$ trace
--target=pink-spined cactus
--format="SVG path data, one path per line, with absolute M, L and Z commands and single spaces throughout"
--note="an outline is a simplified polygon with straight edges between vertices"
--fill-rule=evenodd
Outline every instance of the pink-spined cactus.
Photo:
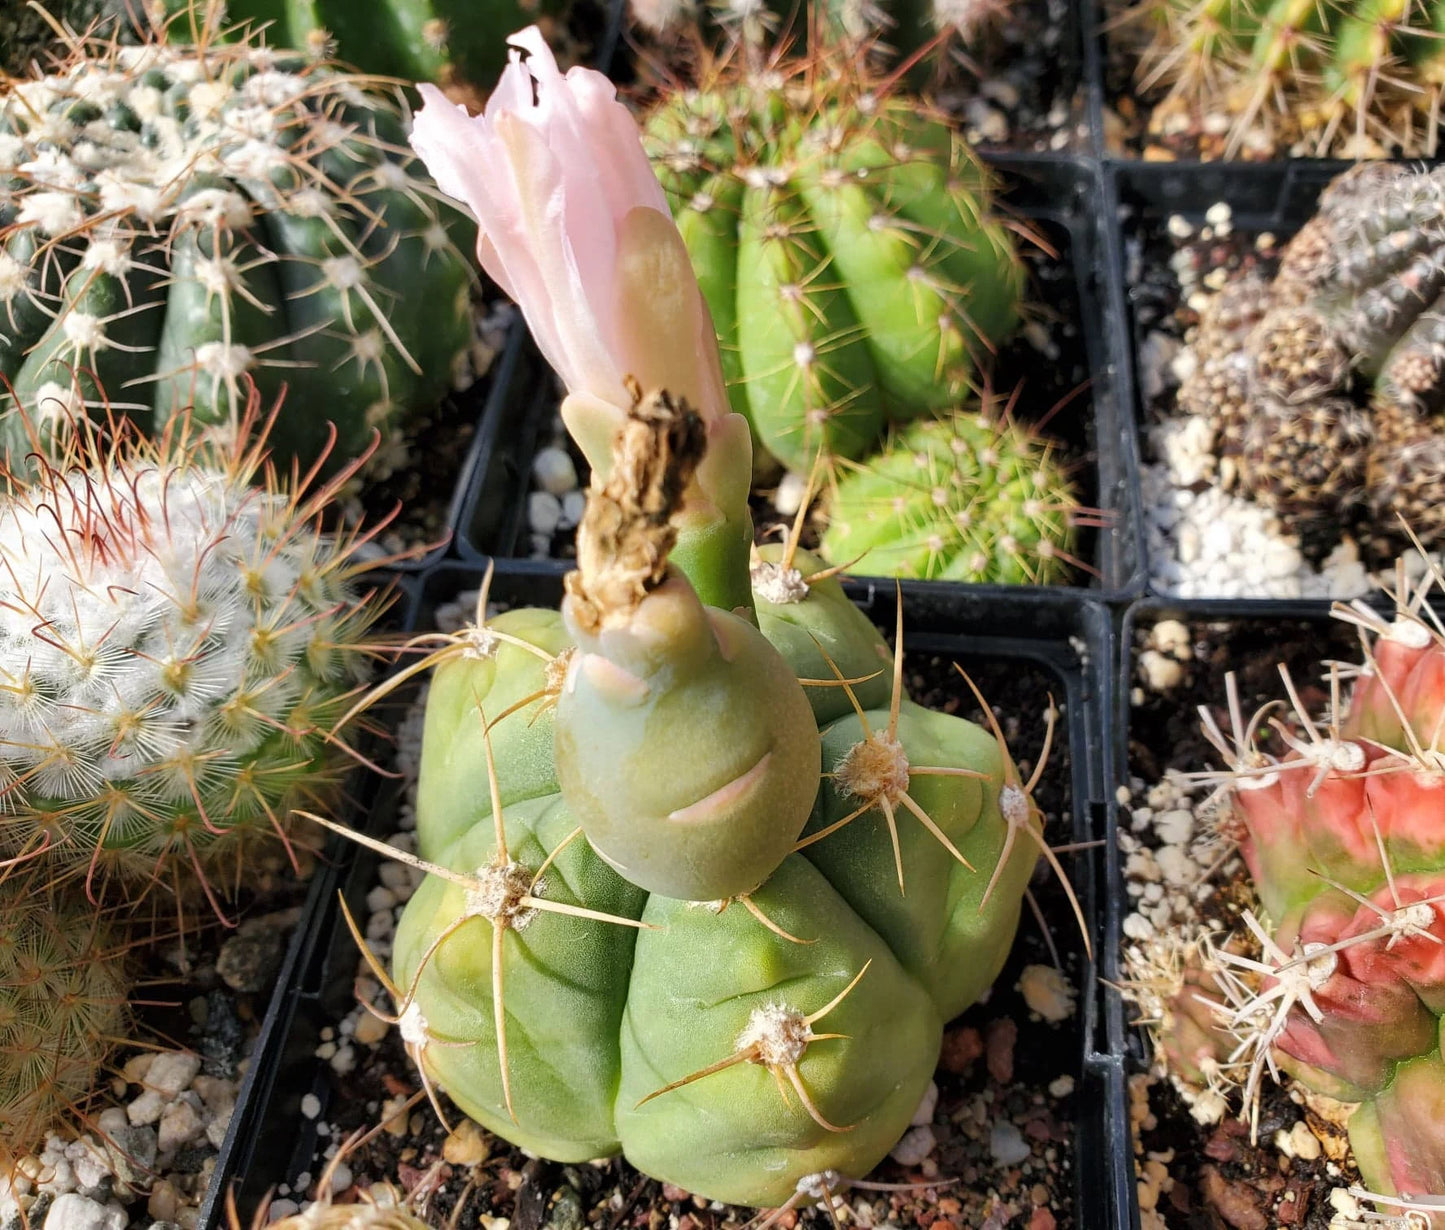
M 1332 702 L 1324 716 L 1311 716 L 1287 673 L 1282 672 L 1293 713 L 1270 706 L 1245 723 L 1233 679 L 1229 680 L 1229 734 L 1203 709 L 1205 732 L 1229 763 L 1221 788 L 1221 823 L 1238 841 L 1261 908 L 1243 915 L 1249 935 L 1212 950 L 1209 963 L 1217 989 L 1215 1017 L 1236 1043 L 1218 1062 L 1242 1082 L 1246 1111 L 1255 1109 L 1262 1075 L 1285 1070 L 1308 1088 L 1359 1106 L 1349 1122 L 1350 1139 L 1363 1177 L 1401 1226 L 1445 1225 L 1445 1203 L 1432 1203 L 1430 1193 L 1445 1193 L 1445 1062 L 1441 1055 L 1441 1026 L 1445 1011 L 1445 627 L 1425 603 L 1430 589 L 1445 586 L 1439 573 L 1412 587 L 1401 571 L 1393 619 L 1362 602 L 1335 607 L 1336 616 L 1359 627 L 1364 662 L 1352 671 L 1333 663 L 1326 671 Z

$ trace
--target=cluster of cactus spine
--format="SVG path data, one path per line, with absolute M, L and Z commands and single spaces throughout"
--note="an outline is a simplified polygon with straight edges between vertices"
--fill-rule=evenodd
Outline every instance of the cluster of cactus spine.
M 1331 706 L 1324 716 L 1309 714 L 1287 672 L 1282 672 L 1292 712 L 1287 722 L 1268 706 L 1246 723 L 1231 676 L 1225 727 L 1204 708 L 1205 732 L 1227 762 L 1225 773 L 1209 775 L 1220 786 L 1220 828 L 1239 844 L 1259 907 L 1242 915 L 1246 928 L 1225 944 L 1198 936 L 1198 951 L 1152 988 L 1160 1045 L 1179 1075 L 1222 1090 L 1242 1086 L 1246 1110 L 1254 1109 L 1263 1076 L 1286 1071 L 1307 1088 L 1357 1106 L 1348 1124 L 1354 1156 L 1368 1187 L 1392 1203 L 1445 1190 L 1445 1148 L 1440 1133 L 1445 1071 L 1439 1046 L 1445 989 L 1445 838 L 1440 799 L 1445 780 L 1441 743 L 1445 722 L 1445 630 L 1426 603 L 1439 574 L 1412 588 L 1401 569 L 1393 619 L 1362 602 L 1335 607 L 1337 616 L 1360 628 L 1363 657 L 1347 696 L 1339 663 L 1327 669 Z
M 704 606 L 668 554 L 676 532 L 669 520 L 705 437 L 693 412 L 664 393 L 642 399 L 620 430 L 608 479 L 592 489 L 562 612 L 514 610 L 440 641 L 427 705 L 417 809 L 419 857 L 389 852 L 430 872 L 404 911 L 392 948 L 392 969 L 372 968 L 396 1001 L 392 1019 L 434 1099 L 439 1090 L 497 1134 L 543 1156 L 568 1162 L 621 1153 L 645 1172 L 717 1200 L 790 1209 L 817 1187 L 837 1188 L 879 1162 L 906 1128 L 936 1064 L 942 1026 L 988 988 L 1007 955 L 1028 877 L 1043 845 L 1039 815 L 998 731 L 918 707 L 903 694 L 902 664 L 820 561 L 792 543 L 758 548 L 750 573 L 754 602 L 733 612 Z
M 464 364 L 470 340 L 468 263 L 469 223 L 443 204 L 407 149 L 400 105 L 362 80 L 251 44 L 90 46 L 78 38 L 68 59 L 37 79 L 9 81 L 0 97 L 0 378 L 0 446 L 15 460 L 33 448 L 32 425 L 48 448 L 78 419 L 118 410 L 155 431 L 179 412 L 234 432 L 253 382 L 267 400 L 289 387 L 288 409 L 274 424 L 271 449 L 308 467 L 327 447 L 330 423 L 339 431 L 333 462 L 359 455 L 379 427 L 388 446 L 379 454 L 395 465 L 409 413 L 439 404 Z
M 1065 580 L 1071 567 L 1083 566 L 1073 555 L 1075 530 L 1083 521 L 1077 495 L 1051 444 L 1024 425 L 984 408 L 971 416 L 961 411 L 951 418 L 918 420 L 892 435 L 883 450 L 865 462 L 841 467 L 828 503 L 828 524 L 820 544 L 821 555 L 835 562 L 859 561 L 863 571 L 895 576 L 1013 584 L 1052 584 Z
M 355 464 L 313 490 L 293 489 L 264 464 L 263 443 L 231 451 L 190 440 L 182 424 L 153 444 L 123 432 L 118 444 L 83 435 L 59 463 L 33 458 L 33 477 L 13 475 L 0 507 L 0 553 L 6 578 L 0 589 L 0 772 L 3 776 L 0 853 L 40 862 L 59 877 L 83 877 L 94 894 L 111 878 L 133 893 L 150 881 L 183 895 L 187 883 L 224 869 L 256 838 L 281 832 L 295 807 L 327 799 L 343 758 L 330 734 L 371 662 L 368 634 L 377 606 L 356 584 L 362 535 L 333 538 L 320 532 L 319 519 Z
M 1445 336 L 1438 305 L 1445 288 L 1445 176 L 1394 165 L 1372 164 L 1344 173 L 1325 190 L 1316 214 L 1286 247 L 1273 281 L 1246 274 L 1208 302 L 1190 343 L 1194 364 L 1179 390 L 1178 406 L 1211 421 L 1227 479 L 1253 498 L 1298 521 L 1339 521 L 1361 506 L 1377 519 L 1379 533 L 1389 536 L 1399 516 L 1427 546 L 1445 537 Z
M 124 1029 L 129 989 L 124 948 L 115 927 L 86 903 L 58 894 L 36 874 L 8 866 L 0 880 L 0 1089 L 0 1107 L 5 1111 L 0 1137 L 0 1165 L 10 1165 L 58 1119 L 87 1103 L 98 1071 Z
M 1416 6 L 1400 0 L 1353 0 L 1325 5 L 1296 0 L 1123 0 L 1115 6 L 1120 26 L 1133 29 L 1143 42 L 1136 75 L 1142 87 L 1169 86 L 1169 103 L 1189 107 L 1198 114 L 1227 115 L 1233 119 L 1225 152 L 1230 157 L 1263 137 L 1276 143 L 1302 141 L 1313 155 L 1350 151 L 1357 157 L 1397 151 L 1406 155 L 1432 155 L 1436 148 L 1441 89 L 1445 82 L 1445 9 L 1433 2 Z
M 644 142 L 664 187 L 716 326 L 733 408 L 747 417 L 761 446 L 789 467 L 806 473 L 816 457 L 859 458 L 876 445 L 887 423 L 951 409 L 965 399 L 979 364 L 1016 325 L 1024 272 L 1006 225 L 993 215 L 988 175 L 960 138 L 916 100 L 880 89 L 853 60 L 840 53 L 820 53 L 801 61 L 778 60 L 758 72 L 736 63 L 719 69 L 698 87 L 665 98 L 645 121 Z

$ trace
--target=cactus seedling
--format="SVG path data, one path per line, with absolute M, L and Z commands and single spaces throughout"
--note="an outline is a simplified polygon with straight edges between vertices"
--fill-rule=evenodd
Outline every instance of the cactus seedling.
M 718 70 L 699 86 L 667 97 L 645 121 L 645 144 L 664 187 L 715 324 L 733 409 L 746 415 L 764 449 L 792 468 L 806 473 L 816 455 L 858 459 L 872 449 L 887 423 L 951 407 L 961 400 L 979 364 L 1016 325 L 1024 271 L 1005 225 L 993 214 L 988 176 L 960 138 L 916 101 L 885 90 L 845 55 L 833 52 L 804 61 L 780 61 L 757 73 L 736 65 Z
M 896 432 L 877 456 L 843 467 L 831 494 L 821 552 L 830 561 L 860 560 L 864 571 L 886 575 L 979 582 L 1050 584 L 1066 579 L 1069 568 L 1083 566 L 1073 553 L 1075 530 L 1084 520 L 1073 487 L 1051 445 L 1005 413 L 996 417 L 985 407 L 972 416 L 961 412 L 949 418 L 919 420 Z
M 295 805 L 327 799 L 347 751 L 329 732 L 370 663 L 368 631 L 382 604 L 356 584 L 366 536 L 323 534 L 318 524 L 334 494 L 361 463 L 357 460 L 324 484 L 282 479 L 265 463 L 264 434 L 244 448 L 191 439 L 184 418 L 153 442 L 120 425 L 109 442 L 82 428 L 58 464 L 33 457 L 31 475 L 11 472 L 0 505 L 0 653 L 3 792 L 0 851 L 42 860 L 59 875 L 84 876 L 93 893 L 111 875 L 136 888 L 151 881 L 174 889 L 222 870 L 252 841 L 283 830 Z M 258 409 L 255 394 L 240 424 L 249 435 Z
M 1445 384 L 1439 349 L 1445 333 L 1436 309 L 1445 281 L 1445 176 L 1396 166 L 1368 165 L 1346 172 L 1327 187 L 1315 216 L 1287 245 L 1272 283 L 1248 275 L 1211 299 L 1190 342 L 1196 365 L 1179 390 L 1180 409 L 1209 419 L 1232 480 L 1251 497 L 1298 521 L 1337 521 L 1361 506 L 1375 517 L 1380 535 L 1394 538 L 1398 516 L 1429 546 L 1445 536 L 1445 488 L 1437 461 L 1445 443 L 1440 416 Z
M 407 151 L 400 107 L 365 81 L 253 45 L 89 47 L 77 39 L 67 60 L 39 79 L 8 82 L 0 99 L 0 371 L 8 385 L 0 399 L 0 442 L 14 463 L 32 446 L 25 423 L 37 424 L 45 447 L 64 449 L 53 437 L 75 418 L 118 411 L 155 432 L 179 412 L 234 434 L 252 381 L 268 401 L 286 384 L 291 397 L 273 429 L 271 449 L 308 467 L 327 449 L 336 466 L 366 450 L 373 428 L 381 428 L 388 447 L 399 446 L 410 411 L 439 403 L 470 343 L 468 263 L 452 240 L 469 245 L 468 226 L 435 193 Z M 328 421 L 339 437 L 328 446 Z

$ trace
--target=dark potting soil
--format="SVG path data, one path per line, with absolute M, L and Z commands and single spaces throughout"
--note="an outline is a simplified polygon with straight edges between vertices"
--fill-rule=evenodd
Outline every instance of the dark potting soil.
M 1076 1014 L 1055 1025 L 1030 1012 L 1016 985 L 1025 966 L 1051 965 L 1050 946 L 1027 907 L 1008 963 L 989 997 L 947 1027 L 937 1081 L 940 1097 L 931 1124 L 937 1146 L 913 1166 L 886 1160 L 872 1179 L 918 1185 L 914 1190 L 882 1193 L 849 1188 L 840 1194 L 856 1224 L 946 1229 L 1073 1226 L 1073 1074 L 1081 1042 Z M 347 1170 L 335 1198 L 345 1202 L 373 1183 L 388 1182 L 405 1189 L 431 1226 L 481 1225 L 491 1230 L 712 1230 L 745 1224 L 755 1212 L 714 1204 L 640 1175 L 620 1160 L 573 1166 L 532 1159 L 467 1121 L 443 1099 L 454 1130 L 450 1135 L 425 1102 L 399 1115 L 398 1109 L 421 1089 L 415 1069 L 392 1028 L 376 1046 L 354 1045 L 357 1061 L 349 1071 L 329 1074 L 336 1089 L 320 1131 L 323 1146 L 388 1121 L 343 1159 Z M 995 709 L 1022 774 L 1027 778 L 1042 747 L 1053 679 L 1018 662 L 968 662 L 967 667 Z M 908 685 L 920 703 L 977 719 L 977 704 L 948 661 L 921 654 L 907 659 Z M 1074 987 L 1080 979 L 1080 942 L 1065 895 L 1041 863 L 1032 887 Z M 1069 826 L 1069 747 L 1059 738 L 1035 794 L 1054 842 L 1065 843 Z M 831 1225 L 823 1209 L 803 1207 L 783 1215 L 781 1226 Z M 304 1190 L 323 1172 L 326 1160 L 318 1156 L 300 1184 Z M 306 1196 L 283 1189 L 282 1198 L 299 1203 Z
M 1221 1122 L 1202 1126 L 1170 1081 L 1145 1077 L 1153 1046 L 1139 1031 L 1132 1113 L 1141 1196 L 1162 1218 L 1162 1223 L 1145 1215 L 1145 1227 L 1191 1228 L 1300 1226 L 1325 1230 L 1335 1213 L 1330 1191 L 1359 1182 L 1343 1129 L 1344 1108 L 1291 1082 L 1262 1081 L 1257 1137 L 1240 1118 L 1237 1092 Z M 1322 662 L 1359 660 L 1358 630 L 1340 621 L 1250 620 L 1235 622 L 1188 622 L 1188 657 L 1176 658 L 1183 669 L 1179 685 L 1160 693 L 1135 680 L 1130 714 L 1128 760 L 1136 802 L 1169 772 L 1187 773 L 1220 768 L 1220 756 L 1202 735 L 1198 707 L 1209 706 L 1227 733 L 1226 674 L 1235 673 L 1245 721 L 1268 701 L 1289 701 L 1278 670 L 1284 664 L 1312 717 L 1321 713 L 1330 697 Z M 1201 922 L 1217 921 L 1225 933 L 1244 930 L 1239 917 L 1245 909 L 1257 908 L 1241 860 L 1233 860 L 1233 874 L 1216 875 L 1214 892 L 1198 904 Z M 1303 1121 L 1322 1146 L 1311 1158 L 1282 1142 Z M 1136 630 L 1135 656 L 1150 647 L 1150 626 Z M 1134 835 L 1143 846 L 1157 848 L 1157 836 L 1148 828 Z M 1265 726 L 1258 742 L 1267 751 L 1279 738 Z

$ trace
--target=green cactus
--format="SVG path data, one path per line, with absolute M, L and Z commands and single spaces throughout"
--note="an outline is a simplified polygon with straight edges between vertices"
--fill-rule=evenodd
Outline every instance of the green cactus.
M 1445 291 L 1445 176 L 1393 164 L 1365 164 L 1335 179 L 1321 197 L 1318 212 L 1285 248 L 1273 281 L 1247 274 L 1208 302 L 1190 342 L 1194 363 L 1177 396 L 1181 410 L 1204 417 L 1213 425 L 1217 452 L 1229 463 L 1225 472 L 1244 493 L 1295 521 L 1336 524 L 1362 509 L 1372 515 L 1380 538 L 1400 540 L 1400 518 L 1426 546 L 1445 541 L 1445 366 L 1441 357 L 1445 334 L 1438 308 Z
M 0 445 L 15 462 L 37 444 L 57 450 L 75 420 L 115 410 L 156 431 L 180 411 L 234 433 L 252 381 L 268 401 L 289 387 L 288 407 L 271 432 L 273 452 L 308 467 L 325 452 L 334 423 L 333 465 L 362 453 L 378 427 L 391 448 L 403 446 L 408 413 L 441 401 L 470 343 L 468 263 L 456 246 L 470 247 L 470 224 L 432 199 L 435 190 L 408 152 L 399 104 L 358 79 L 246 44 L 193 49 L 154 43 L 78 54 L 43 78 L 8 83 L 0 97 L 0 164 L 14 169 L 0 180 L 0 378 Z
M 83 876 L 92 894 L 115 878 L 132 901 L 151 884 L 176 893 L 218 871 L 230 877 L 248 844 L 284 830 L 295 806 L 328 800 L 348 760 L 345 746 L 332 733 L 369 665 L 368 631 L 383 605 L 356 584 L 358 535 L 333 539 L 316 525 L 354 465 L 313 490 L 280 479 L 263 463 L 264 427 L 255 446 L 229 453 L 212 442 L 196 444 L 179 431 L 149 443 L 122 429 L 106 441 L 83 436 L 59 463 L 33 459 L 33 476 L 12 474 L 0 505 L 0 668 L 6 685 L 0 693 L 0 771 L 6 805 L 0 819 L 0 857 L 23 854 L 41 859 L 56 877 Z
M 983 994 L 1005 960 L 1042 840 L 1038 815 L 997 731 L 917 707 L 904 696 L 901 665 L 815 557 L 787 548 L 761 550 L 752 571 L 758 622 L 701 605 L 684 575 L 668 563 L 674 510 L 704 441 L 693 412 L 664 395 L 641 401 L 624 425 L 605 486 L 592 490 L 559 628 L 549 612 L 514 611 L 461 633 L 439 651 L 444 689 L 429 694 L 417 826 L 435 858 L 416 862 L 431 872 L 406 907 L 394 941 L 391 973 L 374 967 L 397 1001 L 393 1019 L 425 1082 L 490 1129 L 537 1154 L 569 1162 L 621 1153 L 643 1171 L 712 1198 L 753 1205 L 786 1205 L 818 1173 L 859 1177 L 881 1160 L 907 1127 L 937 1062 L 943 1023 Z M 499 755 L 551 722 L 556 786 L 529 750 Z M 520 642 L 555 653 L 556 669 Z
M 983 413 L 912 423 L 895 435 L 879 455 L 845 469 L 834 485 L 820 551 L 827 559 L 881 575 L 1012 584 L 1053 584 L 1065 580 L 1073 563 L 1075 523 L 1080 510 L 1075 492 L 1050 443 L 1034 435 L 1025 425 Z
M 783 61 L 755 74 L 742 67 L 724 68 L 701 86 L 667 97 L 645 121 L 644 142 L 662 181 L 716 326 L 733 408 L 747 416 L 761 445 L 788 466 L 806 473 L 817 455 L 857 459 L 873 448 L 887 423 L 949 408 L 962 400 L 978 364 L 1016 325 L 1024 271 L 1004 225 L 992 215 L 989 177 L 961 139 L 916 100 L 881 90 L 848 57 L 835 53 L 804 61 Z
M 482 100 L 506 62 L 505 36 L 535 18 L 538 5 L 512 0 L 486 0 L 481 4 L 459 0 L 381 0 L 363 5 L 344 0 L 229 0 L 221 8 L 227 28 L 260 33 L 268 47 L 300 49 L 317 58 L 333 58 L 368 74 L 395 77 L 407 82 L 430 81 L 445 87 L 472 88 Z M 190 39 L 217 25 L 215 0 L 150 0 L 149 8 L 174 41 Z
M 1402 571 L 1396 614 L 1389 620 L 1364 603 L 1336 609 L 1339 617 L 1360 628 L 1364 657 L 1345 696 L 1340 663 L 1328 664 L 1331 710 L 1323 717 L 1312 716 L 1286 673 L 1291 720 L 1270 716 L 1272 750 L 1266 750 L 1264 712 L 1246 725 L 1232 675 L 1228 680 L 1228 729 L 1205 710 L 1205 733 L 1227 763 L 1220 779 L 1220 830 L 1239 842 L 1259 910 L 1243 915 L 1247 928 L 1227 943 L 1185 940 L 1203 946 L 1158 1000 L 1185 988 L 1209 991 L 1188 1014 L 1160 1015 L 1161 1049 L 1183 1077 L 1242 1085 L 1246 1112 L 1254 1105 L 1264 1073 L 1285 1069 L 1307 1088 L 1358 1106 L 1348 1123 L 1355 1159 L 1371 1191 L 1391 1198 L 1445 1191 L 1445 1143 L 1440 1132 L 1445 1076 L 1439 1049 L 1445 1001 L 1445 825 L 1442 821 L 1440 732 L 1445 725 L 1445 641 L 1426 605 L 1432 587 L 1445 580 L 1437 573 L 1412 590 Z
M 124 1032 L 129 990 L 124 949 L 95 908 L 57 895 L 36 876 L 10 868 L 0 881 L 0 1107 L 4 1107 L 4 1130 L 0 1132 L 0 1164 L 9 1164 L 42 1145 L 47 1133 L 86 1104 L 108 1054 Z
M 1142 43 L 1136 77 L 1144 90 L 1166 85 L 1170 90 L 1166 114 L 1183 105 L 1201 113 L 1233 117 L 1224 154 L 1233 156 L 1262 134 L 1276 146 L 1303 141 L 1313 154 L 1349 153 L 1352 157 L 1434 153 L 1441 88 L 1445 83 L 1445 6 L 1433 2 L 1416 6 L 1400 0 L 1351 0 L 1323 5 L 1304 0 L 1274 0 L 1261 6 L 1251 0 L 1134 0 L 1113 5 L 1118 21 Z

